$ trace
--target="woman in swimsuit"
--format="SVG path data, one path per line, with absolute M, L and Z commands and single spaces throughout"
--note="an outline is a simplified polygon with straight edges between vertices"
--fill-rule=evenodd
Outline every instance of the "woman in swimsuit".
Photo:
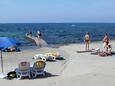
M 108 34 L 106 33 L 103 39 L 104 47 L 105 49 L 106 47 L 106 52 L 108 52 L 108 50 L 109 38 Z
M 85 43 L 85 49 L 86 51 L 89 50 L 90 38 L 88 31 L 85 36 L 85 41 L 84 39 Z

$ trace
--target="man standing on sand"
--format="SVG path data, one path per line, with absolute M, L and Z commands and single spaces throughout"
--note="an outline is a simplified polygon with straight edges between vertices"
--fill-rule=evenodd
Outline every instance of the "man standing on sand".
M 89 49 L 90 39 L 89 32 L 86 32 L 85 39 L 84 37 L 85 45 L 85 50 L 88 51 Z

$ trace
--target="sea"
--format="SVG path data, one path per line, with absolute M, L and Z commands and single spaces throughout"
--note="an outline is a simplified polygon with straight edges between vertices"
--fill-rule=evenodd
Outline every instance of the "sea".
M 23 45 L 31 46 L 34 45 L 34 44 L 27 40 L 25 36 L 26 33 L 30 30 L 31 30 L 34 36 L 38 36 L 36 34 L 38 30 L 41 31 L 43 39 L 50 45 L 62 45 L 74 43 L 83 43 L 84 41 L 84 36 L 86 32 L 89 32 L 90 34 L 91 40 L 92 42 L 97 41 L 102 41 L 103 38 L 105 33 L 108 33 L 111 40 L 115 40 L 115 23 L 1 23 L 0 26 L 0 37 L 11 37 L 15 38 Z

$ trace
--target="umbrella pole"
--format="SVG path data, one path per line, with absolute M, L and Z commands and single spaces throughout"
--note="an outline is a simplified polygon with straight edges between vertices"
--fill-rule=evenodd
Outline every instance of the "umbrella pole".
M 2 78 L 2 79 L 6 77 L 7 75 L 6 76 L 3 72 L 3 59 L 2 54 L 2 50 L 0 51 L 1 53 L 1 63 L 2 73 L 0 73 L 0 78 Z
M 1 62 L 2 74 L 3 72 L 3 60 L 2 53 L 2 49 L 1 52 Z

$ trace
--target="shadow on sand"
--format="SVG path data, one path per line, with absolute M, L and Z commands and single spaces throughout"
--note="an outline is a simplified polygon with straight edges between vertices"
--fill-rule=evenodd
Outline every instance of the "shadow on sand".
M 115 55 L 115 51 L 114 51 L 110 53 L 113 55 Z
M 61 57 L 57 58 L 55 59 L 57 60 L 65 60 L 65 58 Z
M 45 71 L 45 75 L 46 76 L 40 75 L 35 78 L 31 78 L 34 79 L 45 79 L 46 78 L 60 76 L 58 75 L 54 75 L 50 73 Z

